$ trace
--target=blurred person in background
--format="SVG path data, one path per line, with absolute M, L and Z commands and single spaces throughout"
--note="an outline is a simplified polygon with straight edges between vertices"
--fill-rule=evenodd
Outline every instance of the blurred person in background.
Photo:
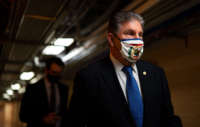
M 24 94 L 21 102 L 21 106 L 19 115 L 22 122 L 26 122 L 27 123 L 27 127 L 62 127 L 63 125 L 63 117 L 66 117 L 67 115 L 68 92 L 68 87 L 65 85 L 60 83 L 59 80 L 64 69 L 64 64 L 60 58 L 56 57 L 51 57 L 46 61 L 45 74 L 43 79 L 34 84 L 28 84 L 26 90 L 25 94 Z

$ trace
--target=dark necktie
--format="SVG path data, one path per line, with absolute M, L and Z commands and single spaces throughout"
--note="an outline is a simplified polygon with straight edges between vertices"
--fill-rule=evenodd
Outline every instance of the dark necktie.
M 132 116 L 136 124 L 136 127 L 142 127 L 143 125 L 143 103 L 141 95 L 136 81 L 132 73 L 132 67 L 130 66 L 125 66 L 122 70 L 126 75 L 127 76 L 126 87 L 127 96 L 129 108 Z
M 53 112 L 55 111 L 56 101 L 56 96 L 55 85 L 57 84 L 51 84 L 51 85 L 50 89 L 51 87 L 50 99 L 49 108 L 50 106 L 50 111 Z

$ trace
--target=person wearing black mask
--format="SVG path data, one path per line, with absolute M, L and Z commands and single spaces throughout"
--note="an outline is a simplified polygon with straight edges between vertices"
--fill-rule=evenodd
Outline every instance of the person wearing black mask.
M 46 62 L 46 64 L 44 78 L 39 81 L 36 83 L 31 85 L 27 85 L 26 91 L 22 99 L 20 111 L 19 116 L 20 116 L 20 120 L 27 123 L 27 127 L 62 127 L 63 123 L 64 123 L 62 118 L 67 116 L 68 88 L 67 86 L 60 83 L 59 80 L 61 76 L 62 72 L 64 68 L 64 63 L 59 58 L 55 57 L 50 57 Z

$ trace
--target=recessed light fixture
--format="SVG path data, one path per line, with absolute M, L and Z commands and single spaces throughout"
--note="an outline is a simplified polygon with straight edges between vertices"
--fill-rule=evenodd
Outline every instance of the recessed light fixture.
M 47 55 L 57 55 L 60 54 L 63 50 L 64 52 L 65 47 L 61 46 L 48 46 L 46 47 L 45 47 L 42 53 L 42 54 Z
M 65 62 L 69 60 L 83 51 L 85 49 L 82 47 L 78 47 L 80 48 L 76 48 L 70 51 L 68 54 L 63 57 L 62 58 L 63 61 Z
M 42 74 L 38 74 L 32 79 L 31 79 L 29 83 L 32 84 L 36 83 L 37 82 L 42 78 Z
M 33 78 L 35 74 L 34 72 L 23 72 L 22 74 L 21 72 L 20 79 L 23 80 L 29 80 Z
M 10 89 L 9 89 L 6 91 L 8 95 L 13 95 L 13 91 Z
M 11 87 L 12 90 L 19 90 L 21 87 L 19 83 L 14 83 L 16 84 L 12 84 Z
M 25 87 L 21 87 L 18 92 L 19 93 L 21 94 L 25 92 Z
M 59 38 L 55 40 L 54 45 L 64 46 L 68 46 L 67 47 L 73 44 L 74 40 L 74 38 Z
M 11 97 L 6 93 L 4 93 L 3 96 L 4 99 L 11 100 Z

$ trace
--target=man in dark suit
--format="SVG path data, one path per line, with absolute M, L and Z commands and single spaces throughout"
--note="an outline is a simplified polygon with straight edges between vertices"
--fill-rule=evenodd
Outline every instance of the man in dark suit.
M 179 118 L 174 115 L 173 109 L 170 98 L 170 94 L 166 77 L 162 69 L 144 61 L 140 60 L 140 58 L 143 52 L 143 48 L 144 44 L 142 39 L 143 37 L 143 18 L 139 15 L 129 11 L 127 12 L 119 12 L 112 16 L 109 22 L 108 28 L 107 39 L 109 43 L 110 51 L 110 56 L 103 59 L 92 64 L 78 72 L 75 78 L 74 87 L 74 91 L 70 106 L 70 110 L 71 126 L 76 127 L 152 127 L 182 127 L 181 122 Z
M 22 99 L 20 111 L 19 115 L 21 120 L 21 121 L 26 122 L 28 127 L 61 127 L 63 122 L 63 117 L 68 115 L 67 114 L 67 110 L 68 90 L 68 86 L 64 85 L 59 82 L 59 79 L 64 68 L 64 64 L 60 59 L 56 57 L 51 57 L 53 58 L 49 58 L 46 62 L 45 74 L 44 78 L 37 82 L 37 83 L 30 85 L 27 86 L 26 91 Z

